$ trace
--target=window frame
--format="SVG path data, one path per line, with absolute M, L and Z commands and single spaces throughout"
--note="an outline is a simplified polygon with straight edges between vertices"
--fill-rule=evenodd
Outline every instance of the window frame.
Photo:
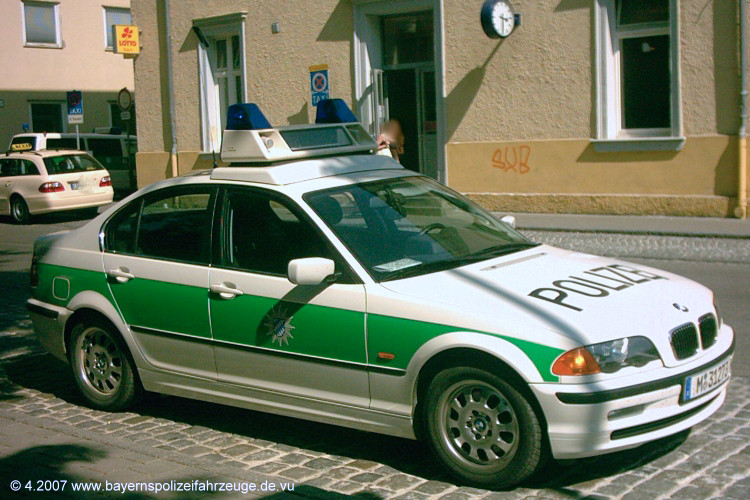
M 24 0 L 21 2 L 22 22 L 22 35 L 24 47 L 37 48 L 54 48 L 59 49 L 63 48 L 61 28 L 60 3 L 56 1 L 36 0 Z M 30 42 L 27 40 L 26 23 L 26 15 L 25 8 L 27 4 L 29 5 L 53 7 L 53 9 L 55 24 L 55 43 L 41 42 Z
M 108 24 L 107 19 L 107 10 L 127 11 L 130 15 L 132 25 L 132 10 L 127 7 L 122 7 L 114 6 L 102 5 L 102 10 L 104 33 L 104 45 L 105 51 L 114 52 L 114 46 L 108 44 L 108 33 L 111 34 L 111 28 Z M 113 41 L 114 43 L 114 36 Z
M 49 100 L 50 101 L 42 100 L 28 100 L 29 119 L 30 127 L 32 133 L 41 133 L 45 132 L 50 133 L 65 133 L 67 123 L 65 109 L 65 101 Z M 46 130 L 48 131 L 35 130 L 33 111 L 33 104 L 54 104 L 59 107 L 61 123 L 61 128 L 64 129 L 59 132 Z
M 116 255 L 125 255 L 145 259 L 206 267 L 210 267 L 214 259 L 214 240 L 217 205 L 219 194 L 218 186 L 204 183 L 192 183 L 167 187 L 146 193 L 122 207 L 113 214 L 102 224 L 99 234 L 99 244 L 101 252 Z M 141 219 L 143 210 L 146 205 L 159 199 L 176 196 L 192 194 L 203 189 L 207 190 L 210 196 L 208 210 L 210 210 L 209 245 L 209 254 L 206 262 L 196 262 L 177 259 L 146 255 L 137 252 L 137 243 L 140 232 Z M 120 221 L 120 217 L 129 217 L 134 206 L 137 214 L 135 236 L 135 249 L 134 253 L 111 250 L 111 243 L 108 239 L 111 224 Z
M 271 201 L 275 201 L 291 212 L 302 224 L 307 224 L 326 246 L 335 264 L 335 270 L 341 274 L 334 283 L 341 284 L 362 284 L 363 282 L 353 270 L 348 262 L 319 227 L 299 205 L 295 200 L 278 191 L 249 186 L 222 184 L 217 197 L 217 203 L 214 213 L 214 217 L 212 241 L 212 258 L 211 265 L 215 268 L 264 277 L 280 277 L 288 280 L 288 275 L 237 268 L 226 264 L 226 251 L 228 242 L 229 222 L 226 212 L 228 205 L 228 192 L 233 191 L 241 191 L 267 197 Z
M 192 22 L 194 30 L 200 31 L 202 38 L 198 40 L 198 54 L 202 153 L 220 152 L 221 146 L 221 133 L 224 126 L 221 122 L 220 95 L 218 84 L 217 70 L 215 66 L 215 40 L 225 38 L 230 38 L 235 35 L 239 35 L 240 61 L 239 75 L 241 79 L 241 86 L 240 93 L 243 102 L 247 102 L 246 27 L 247 12 L 242 12 L 208 18 L 194 19 Z M 208 46 L 204 45 L 203 41 L 208 42 Z
M 595 6 L 595 42 L 596 117 L 596 137 L 594 144 L 598 151 L 647 150 L 680 150 L 685 140 L 682 136 L 682 115 L 680 73 L 680 9 L 678 0 L 668 0 L 669 12 L 669 21 L 631 24 L 618 28 L 617 23 L 618 13 L 616 0 L 597 0 Z M 622 56 L 622 41 L 626 39 L 665 35 L 669 36 L 670 52 L 669 56 L 670 78 L 670 127 L 664 128 L 628 129 L 624 127 L 624 117 L 625 109 L 622 82 L 623 63 Z

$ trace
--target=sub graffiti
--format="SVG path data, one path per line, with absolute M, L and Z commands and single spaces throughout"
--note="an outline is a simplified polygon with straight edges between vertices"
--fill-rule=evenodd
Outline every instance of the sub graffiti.
M 514 145 L 496 149 L 491 160 L 493 167 L 500 169 L 507 173 L 513 171 L 522 174 L 528 173 L 531 169 L 529 163 L 531 152 L 530 146 L 526 145 Z

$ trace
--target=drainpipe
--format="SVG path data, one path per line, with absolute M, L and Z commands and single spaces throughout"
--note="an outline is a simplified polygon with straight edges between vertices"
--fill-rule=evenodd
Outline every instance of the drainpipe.
M 174 93 L 172 65 L 171 36 L 169 0 L 164 0 L 165 22 L 166 53 L 167 59 L 167 79 L 169 102 L 170 130 L 171 130 L 171 151 L 170 155 L 171 171 L 172 177 L 178 176 L 177 143 L 177 138 L 175 120 Z
M 740 55 L 739 59 L 740 69 L 740 126 L 738 134 L 738 205 L 735 211 L 736 218 L 745 219 L 748 215 L 748 205 L 747 190 L 748 186 L 747 171 L 747 123 L 748 119 L 747 102 L 748 91 L 747 84 L 747 50 L 748 40 L 747 35 L 746 8 L 747 0 L 740 0 L 739 5 L 740 27 Z

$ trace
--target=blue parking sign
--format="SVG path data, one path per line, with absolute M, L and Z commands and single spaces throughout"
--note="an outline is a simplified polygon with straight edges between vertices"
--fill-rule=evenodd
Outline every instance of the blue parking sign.
M 83 103 L 81 91 L 68 91 L 67 96 L 68 124 L 78 124 L 83 123 Z
M 330 98 L 329 86 L 328 69 L 327 65 L 309 66 L 310 76 L 310 84 L 312 103 L 313 106 L 317 106 L 321 100 Z

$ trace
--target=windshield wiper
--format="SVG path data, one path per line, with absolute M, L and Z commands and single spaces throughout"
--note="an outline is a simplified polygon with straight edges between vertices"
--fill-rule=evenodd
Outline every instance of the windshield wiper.
M 516 242 L 508 243 L 487 248 L 477 253 L 471 254 L 472 257 L 494 257 L 504 255 L 526 249 L 535 247 L 540 245 L 539 243 L 531 242 L 522 242 Z

